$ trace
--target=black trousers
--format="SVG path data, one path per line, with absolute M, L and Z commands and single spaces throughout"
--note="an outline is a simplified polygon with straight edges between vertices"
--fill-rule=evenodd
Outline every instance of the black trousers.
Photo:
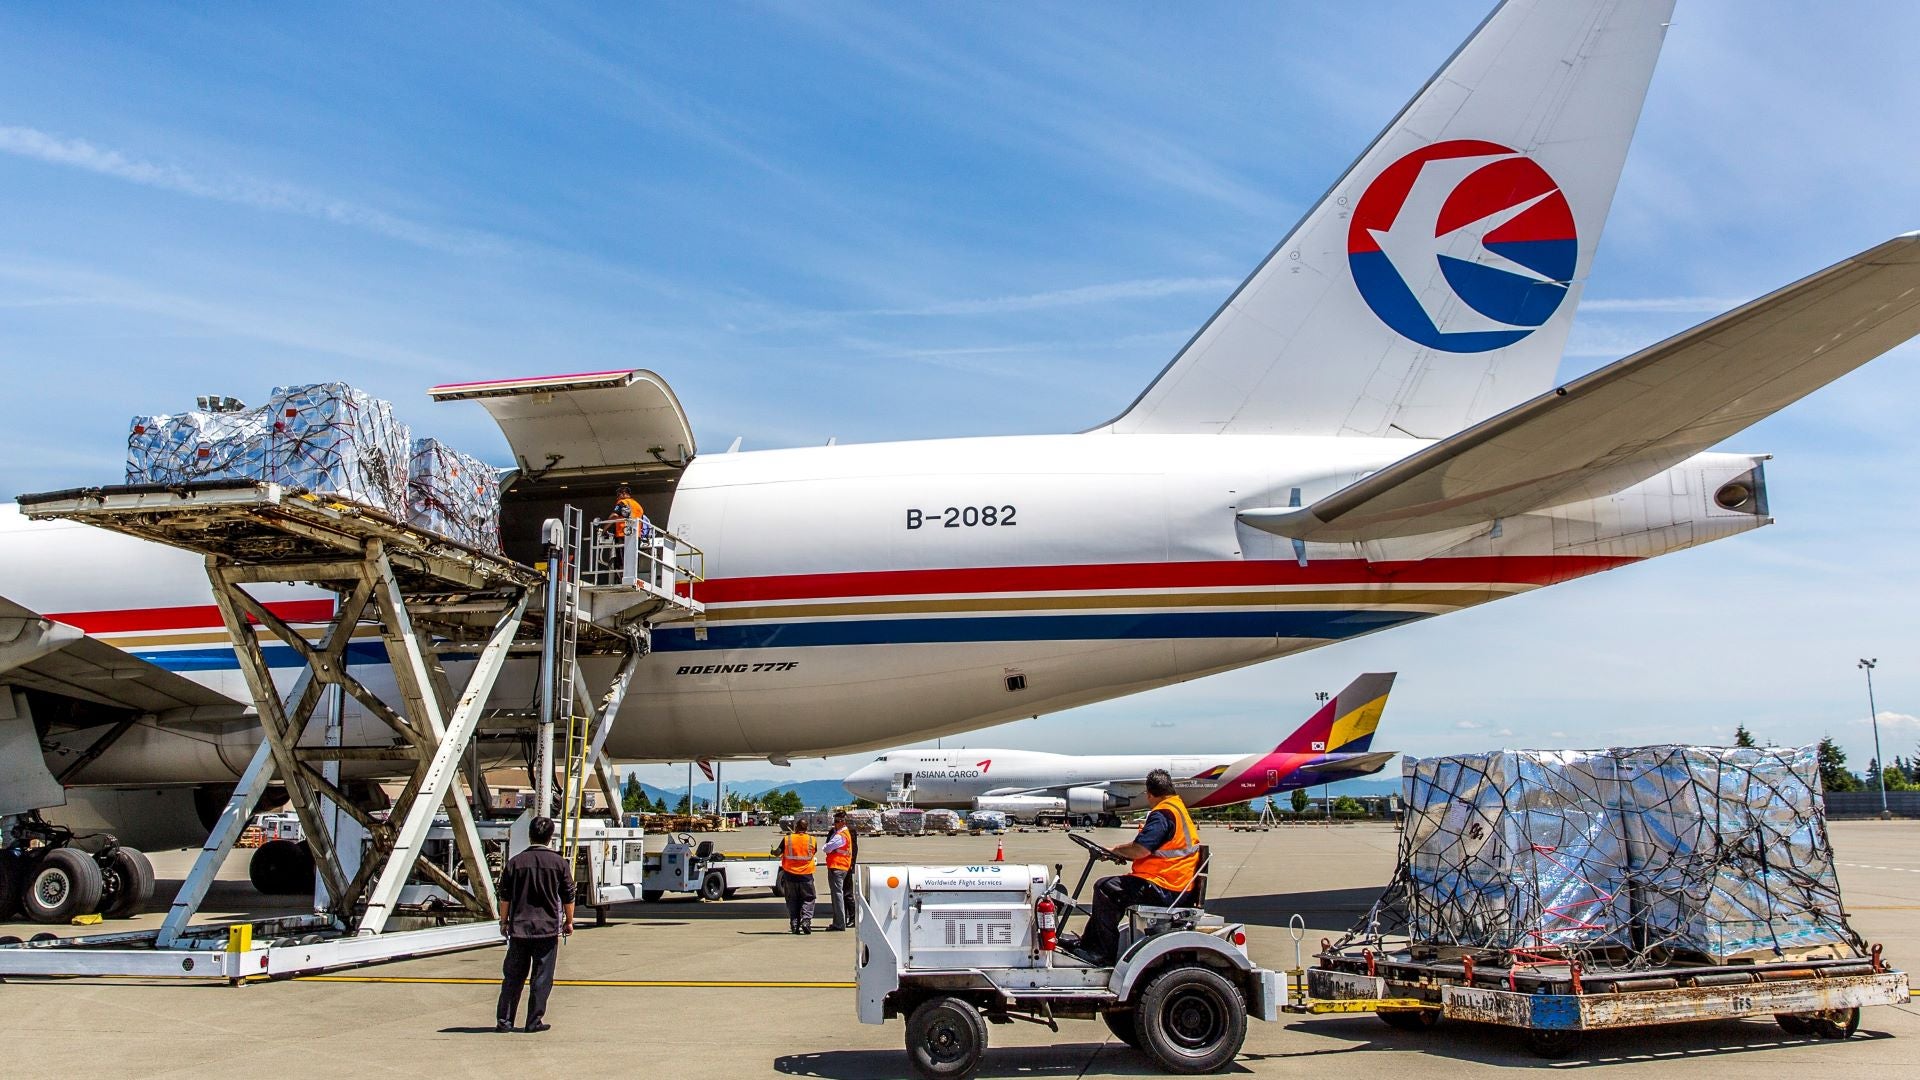
M 781 875 L 785 899 L 790 921 L 790 929 L 810 929 L 816 898 L 815 878 L 811 875 L 799 875 L 782 870 Z
M 1165 906 L 1175 899 L 1175 894 L 1141 878 L 1130 875 L 1114 875 L 1100 880 L 1095 890 L 1092 912 L 1088 926 L 1081 936 L 1081 951 L 1099 962 L 1110 964 L 1117 960 L 1118 923 L 1127 908 L 1136 905 Z
M 847 929 L 853 926 L 857 909 L 854 902 L 854 886 L 855 874 L 853 870 L 828 869 L 829 891 L 832 904 L 834 929 Z
M 513 1023 L 522 990 L 531 975 L 526 1022 L 529 1027 L 543 1019 L 555 976 L 558 937 L 534 938 L 514 938 L 508 939 L 508 947 L 503 966 L 503 979 L 497 1007 L 497 1022 L 509 1025 Z

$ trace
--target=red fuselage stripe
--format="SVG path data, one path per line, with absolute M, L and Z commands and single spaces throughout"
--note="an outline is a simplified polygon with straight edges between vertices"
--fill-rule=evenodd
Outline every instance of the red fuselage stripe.
M 219 609 L 211 605 L 187 606 L 48 614 L 48 618 L 70 625 L 92 634 L 100 634 L 216 627 L 223 625 Z M 272 613 L 290 623 L 328 622 L 332 617 L 335 605 L 332 599 L 273 602 L 263 605 Z
M 864 572 L 711 579 L 698 585 L 697 596 L 706 604 L 869 596 L 1198 588 L 1303 585 L 1504 583 L 1537 586 L 1550 585 L 1636 562 L 1635 558 L 1603 556 L 1499 556 L 1374 563 L 1359 559 L 1319 560 L 1302 567 L 1292 560 L 1032 566 Z

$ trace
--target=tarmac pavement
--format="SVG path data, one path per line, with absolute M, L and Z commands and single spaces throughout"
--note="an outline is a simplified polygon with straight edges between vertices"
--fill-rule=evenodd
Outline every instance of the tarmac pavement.
M 495 948 L 387 964 L 318 978 L 231 987 L 100 980 L 15 981 L 0 987 L 0 1009 L 14 1021 L 1 1076 L 67 1078 L 84 1075 L 203 1078 L 328 1075 L 514 1078 L 593 1074 L 691 1077 L 794 1075 L 854 1080 L 907 1076 L 901 1021 L 871 1028 L 855 1021 L 852 990 L 803 985 L 852 980 L 854 934 L 789 935 L 779 899 L 747 892 L 731 902 L 705 903 L 689 897 L 616 908 L 607 927 L 584 925 L 562 948 L 547 1033 L 497 1035 L 491 1025 L 502 950 Z M 1400 1032 L 1369 1016 L 1285 1017 L 1279 1024 L 1254 1023 L 1232 1074 L 1307 1076 L 1365 1075 L 1371 1080 L 1478 1076 L 1483 1070 L 1602 1070 L 1600 1075 L 1751 1078 L 1755 1069 L 1796 1079 L 1883 1075 L 1920 1061 L 1920 1009 L 1907 1005 L 1867 1010 L 1857 1037 L 1842 1043 L 1787 1037 L 1770 1021 L 1723 1022 L 1590 1034 L 1572 1057 L 1547 1062 L 1530 1054 L 1512 1030 L 1450 1023 L 1427 1032 Z M 1285 924 L 1297 912 L 1308 924 L 1301 953 L 1359 921 L 1393 868 L 1398 833 L 1389 825 L 1289 826 L 1261 834 L 1202 827 L 1214 854 L 1211 910 L 1248 924 L 1254 956 L 1268 967 L 1294 967 L 1295 948 Z M 1920 965 L 1920 822 L 1839 822 L 1830 826 L 1842 883 L 1856 927 L 1896 964 Z M 1058 1034 L 1032 1024 L 992 1026 L 982 1077 L 1156 1076 L 1154 1066 L 1094 1022 L 1064 1021 Z M 868 838 L 861 843 L 866 863 L 968 863 L 991 859 L 995 837 Z M 1070 884 L 1083 860 L 1064 833 L 1032 831 L 1004 837 L 1009 861 L 1066 864 Z M 246 885 L 244 851 L 228 864 L 209 915 L 286 913 L 303 905 L 265 902 Z M 154 926 L 194 853 L 157 854 L 160 889 L 151 913 L 98 928 L 57 928 L 60 934 Z M 773 843 L 770 829 L 718 837 L 724 850 L 763 851 Z M 29 935 L 49 928 L 13 923 L 0 932 Z

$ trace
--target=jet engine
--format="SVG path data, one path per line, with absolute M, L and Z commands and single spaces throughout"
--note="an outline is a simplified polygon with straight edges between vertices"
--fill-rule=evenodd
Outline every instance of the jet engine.
M 1041 814 L 1064 814 L 1068 812 L 1068 800 L 1060 798 L 1024 795 L 985 796 L 974 799 L 973 809 L 977 811 L 989 810 L 1004 813 L 1012 820 L 1029 823 L 1035 821 Z
M 1107 789 L 1090 787 L 1074 787 L 1067 790 L 1066 807 L 1069 813 L 1075 816 L 1103 814 L 1124 804 L 1123 800 L 1116 799 Z

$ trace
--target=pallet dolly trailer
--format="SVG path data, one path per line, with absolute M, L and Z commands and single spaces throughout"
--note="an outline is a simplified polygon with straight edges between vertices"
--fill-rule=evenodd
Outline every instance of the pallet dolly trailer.
M 575 648 L 618 655 L 618 670 L 569 744 L 566 789 L 560 797 L 569 855 L 582 837 L 581 814 L 587 762 L 611 790 L 601 746 L 657 621 L 705 615 L 692 593 L 702 553 L 679 541 L 678 565 L 598 585 L 579 582 L 586 543 L 577 510 L 550 526 L 553 574 L 425 532 L 359 504 L 261 481 L 217 481 L 185 485 L 88 488 L 20 497 L 29 518 L 74 520 L 200 554 L 264 734 L 159 929 L 0 946 L 0 976 L 126 976 L 224 980 L 232 984 L 490 945 L 500 941 L 494 880 L 477 820 L 458 779 L 483 721 L 491 732 L 514 724 L 534 732 L 542 781 L 552 776 L 552 715 L 488 714 L 488 699 L 510 654 L 540 656 L 544 675 L 562 672 L 563 713 L 587 695 Z M 218 872 L 271 783 L 284 785 L 313 857 L 319 885 L 313 914 L 229 925 L 192 923 Z M 315 641 L 277 616 L 248 589 L 268 583 L 308 583 L 336 592 L 335 613 Z M 333 687 L 391 730 L 386 745 L 339 746 L 337 723 L 322 746 L 306 734 L 326 725 L 320 708 Z M 386 762 L 404 784 L 389 813 L 372 814 L 349 797 L 338 778 L 342 762 Z M 386 651 L 394 689 L 389 701 L 348 670 L 347 646 L 370 623 Z M 283 694 L 261 649 L 269 642 L 289 646 L 302 663 Z M 471 665 L 466 683 L 456 690 L 441 657 L 452 654 Z M 425 849 L 437 820 L 453 857 L 436 861 Z
M 1388 1025 L 1404 1030 L 1425 1030 L 1444 1020 L 1482 1022 L 1518 1029 L 1535 1055 L 1552 1059 L 1574 1053 L 1583 1032 L 1689 1022 L 1771 1016 L 1788 1035 L 1844 1040 L 1858 1028 L 1861 1007 L 1908 1002 L 1908 973 L 1887 967 L 1876 944 L 1865 957 L 1836 956 L 1765 963 L 1669 965 L 1651 968 L 1584 968 L 1577 962 L 1500 965 L 1496 957 L 1479 964 L 1472 954 L 1444 960 L 1385 945 L 1338 949 L 1323 939 L 1317 961 L 1291 991 L 1287 1011 L 1307 1014 L 1374 1012 Z M 1301 933 L 1296 915 L 1295 941 Z

